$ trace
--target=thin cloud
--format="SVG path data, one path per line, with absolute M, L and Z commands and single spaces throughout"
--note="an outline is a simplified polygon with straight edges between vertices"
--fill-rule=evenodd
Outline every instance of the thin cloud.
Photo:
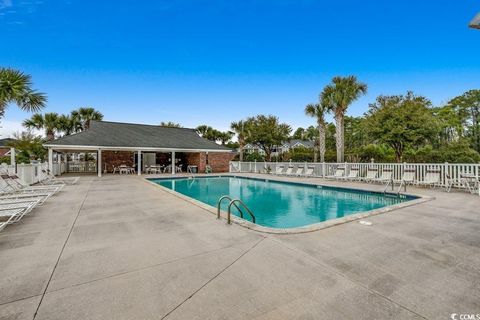
M 0 0 L 0 9 L 3 9 L 8 8 L 13 6 L 12 1 L 13 0 Z

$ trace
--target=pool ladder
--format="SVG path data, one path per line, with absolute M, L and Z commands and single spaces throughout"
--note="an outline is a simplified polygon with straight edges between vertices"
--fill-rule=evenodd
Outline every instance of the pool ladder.
M 237 203 L 241 205 L 248 212 L 252 219 L 252 222 L 255 223 L 256 221 L 254 214 L 252 212 L 241 199 L 233 199 L 229 196 L 227 195 L 223 195 L 225 196 L 220 197 L 217 203 L 217 219 L 220 219 L 220 216 L 221 204 L 224 199 L 226 199 L 230 201 L 228 207 L 227 223 L 231 225 L 231 207 L 234 206 L 239 212 L 242 219 L 244 218 L 243 213 L 243 211 L 238 207 Z
M 391 185 L 392 193 L 393 193 L 395 185 L 393 179 L 390 179 L 385 186 L 384 190 L 383 191 L 384 194 L 387 194 L 387 190 L 390 185 Z M 394 193 L 398 196 L 400 196 L 402 185 L 404 188 L 405 193 L 407 190 L 407 185 L 405 181 L 403 180 L 402 180 L 396 193 Z

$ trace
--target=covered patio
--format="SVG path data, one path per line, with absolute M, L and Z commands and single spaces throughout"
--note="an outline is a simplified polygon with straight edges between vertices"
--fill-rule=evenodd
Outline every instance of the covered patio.
M 44 146 L 48 148 L 49 169 L 53 172 L 54 162 L 66 163 L 66 173 L 96 173 L 99 177 L 107 173 L 129 174 L 168 173 L 172 174 L 184 172 L 200 173 L 205 171 L 228 172 L 228 166 L 234 155 L 232 150 L 200 137 L 194 129 L 176 128 L 148 125 L 110 122 L 102 121 L 93 121 L 90 128 L 83 132 L 68 136 L 49 142 Z

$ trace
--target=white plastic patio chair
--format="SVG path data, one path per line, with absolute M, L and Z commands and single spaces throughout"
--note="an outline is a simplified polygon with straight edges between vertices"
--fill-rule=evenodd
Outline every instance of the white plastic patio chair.
M 17 185 L 19 189 L 24 190 L 50 190 L 56 193 L 60 191 L 64 186 L 64 184 L 44 185 L 37 185 L 31 186 L 26 183 L 20 178 L 16 175 L 9 175 L 10 179 L 11 182 Z
M 361 178 L 360 179 L 368 183 L 373 182 L 373 180 L 377 178 L 378 173 L 378 169 L 376 168 L 367 168 L 367 173 L 365 177 Z
M 1 231 L 8 225 L 14 222 L 18 221 L 17 216 L 21 215 L 24 209 L 20 208 L 15 208 L 17 209 L 6 209 L 4 210 L 0 209 L 0 231 Z
M 277 175 L 281 175 L 283 174 L 284 166 L 280 165 L 281 166 L 276 166 L 275 170 L 275 174 Z
M 399 183 L 399 187 L 397 193 L 399 193 L 403 185 L 405 192 L 406 190 L 407 185 L 414 185 L 416 181 L 416 171 L 413 167 L 412 169 L 405 169 L 401 179 L 399 180 L 392 180 L 393 184 Z
M 351 180 L 353 181 L 358 179 L 359 171 L 359 169 L 357 168 L 351 168 L 347 176 L 343 176 L 338 180 L 342 180 L 346 181 Z
M 345 174 L 345 168 L 343 167 L 337 167 L 335 172 L 334 175 L 331 175 L 325 176 L 325 179 L 333 179 L 337 180 L 339 179 L 343 179 Z
M 383 169 L 381 174 L 380 177 L 371 179 L 368 181 L 373 182 L 383 183 L 388 182 L 392 180 L 393 170 L 391 169 Z
M 417 185 L 422 186 L 430 186 L 434 188 L 437 186 L 440 186 L 440 179 L 441 171 L 439 170 L 427 170 L 424 179 L 420 181 L 417 181 Z
M 290 176 L 294 174 L 293 173 L 294 166 L 289 166 L 285 172 L 284 175 Z
M 29 213 L 35 208 L 39 205 L 40 198 L 31 198 L 31 199 L 18 201 L 19 200 L 0 200 L 0 211 L 4 211 L 5 214 L 10 210 L 22 209 L 22 211 L 16 215 L 15 219 L 10 220 L 10 224 L 18 221 L 25 215 Z
M 0 191 L 0 199 L 17 199 L 36 198 L 40 198 L 39 204 L 42 204 L 56 192 L 52 190 L 47 190 L 41 189 L 37 190 L 33 189 L 21 189 L 17 186 L 11 182 L 8 175 L 0 175 L 0 179 L 4 184 L 3 188 Z
M 305 170 L 304 166 L 300 166 L 296 168 L 298 169 L 296 170 L 294 175 L 298 176 L 302 176 L 304 172 L 304 168 Z
M 60 184 L 67 184 L 72 185 L 77 183 L 80 178 L 81 177 L 65 177 L 59 178 L 51 174 L 49 170 L 41 170 L 44 175 L 44 179 L 41 180 L 40 183 L 45 185 Z
M 308 177 L 312 177 L 314 176 L 314 172 L 315 168 L 314 166 L 310 166 L 305 170 L 305 174 L 304 172 L 303 176 Z

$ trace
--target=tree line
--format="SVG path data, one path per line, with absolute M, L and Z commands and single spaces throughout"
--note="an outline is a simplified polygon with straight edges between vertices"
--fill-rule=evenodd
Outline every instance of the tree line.
M 219 131 L 207 125 L 201 125 L 196 128 L 202 137 L 229 147 L 239 149 L 239 160 L 244 160 L 244 148 L 246 144 L 252 144 L 263 150 L 264 155 L 256 154 L 248 154 L 246 160 L 257 159 L 273 160 L 272 156 L 277 147 L 292 139 L 310 140 L 315 145 L 313 149 L 295 149 L 279 156 L 276 160 L 358 162 L 365 162 L 373 160 L 380 162 L 462 162 L 471 163 L 480 161 L 480 90 L 470 90 L 440 106 L 434 106 L 428 98 L 409 91 L 404 94 L 387 96 L 381 95 L 369 104 L 367 112 L 359 117 L 348 116 L 347 112 L 350 105 L 368 91 L 367 84 L 360 82 L 355 76 L 336 77 L 319 93 L 317 102 L 306 105 L 302 110 L 305 114 L 315 119 L 315 124 L 307 128 L 298 128 L 292 135 L 292 127 L 286 123 L 281 123 L 275 115 L 258 115 L 230 123 L 231 131 Z M 32 88 L 31 77 L 19 71 L 8 68 L 0 68 L 0 119 L 9 104 L 15 104 L 24 111 L 37 112 L 46 106 L 47 96 Z M 44 130 L 48 141 L 58 136 L 67 135 L 88 129 L 91 120 L 103 120 L 103 115 L 93 108 L 84 107 L 65 115 L 54 113 L 36 114 L 22 123 L 26 128 Z M 38 144 L 44 140 L 23 132 L 18 138 L 25 146 L 28 139 L 35 144 L 32 149 L 39 150 Z M 176 122 L 161 122 L 161 126 L 182 127 Z M 333 115 L 334 123 L 326 122 L 327 115 Z M 237 142 L 231 141 L 235 135 Z
M 336 77 L 320 92 L 318 102 L 309 104 L 304 109 L 305 114 L 314 118 L 316 123 L 308 128 L 299 128 L 290 136 L 291 128 L 288 124 L 280 123 L 278 117 L 261 115 L 232 123 L 231 128 L 236 133 L 240 152 L 239 159 L 243 161 L 244 157 L 243 147 L 247 144 L 253 144 L 263 150 L 265 155 L 255 154 L 247 154 L 247 160 L 272 160 L 272 151 L 284 142 L 293 139 L 311 140 L 314 144 L 314 149 L 299 148 L 280 155 L 274 160 L 358 162 L 367 162 L 373 160 L 379 162 L 441 162 L 474 163 L 480 161 L 480 90 L 470 90 L 440 106 L 434 106 L 428 98 L 416 94 L 410 91 L 404 94 L 387 96 L 383 95 L 378 96 L 375 101 L 369 104 L 367 112 L 363 116 L 353 117 L 346 115 L 349 106 L 362 95 L 367 93 L 367 85 L 359 81 L 353 76 L 347 77 Z M 325 117 L 332 113 L 335 123 L 328 123 Z

